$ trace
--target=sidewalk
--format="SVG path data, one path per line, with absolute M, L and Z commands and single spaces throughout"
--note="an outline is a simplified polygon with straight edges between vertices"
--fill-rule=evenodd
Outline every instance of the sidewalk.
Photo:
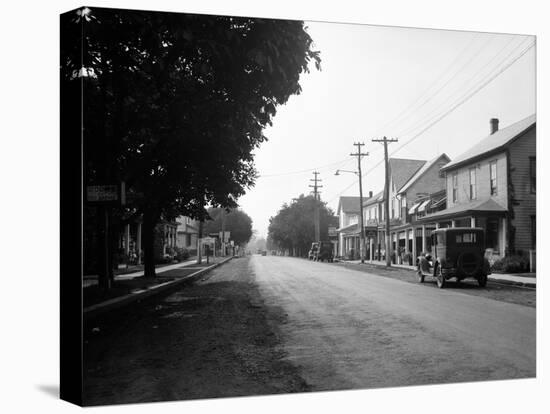
M 503 273 L 493 273 L 488 276 L 489 280 L 500 282 L 506 282 L 518 284 L 522 284 L 526 286 L 536 287 L 536 273 L 507 274 Z M 401 264 L 391 264 L 392 267 L 416 271 L 416 266 L 405 265 Z M 386 267 L 385 261 L 365 261 L 365 264 L 376 266 L 381 266 Z M 359 260 L 342 260 L 343 263 L 348 263 L 359 264 L 362 262 Z
M 190 266 L 196 264 L 197 257 L 195 256 L 190 258 L 183 262 L 176 263 L 167 265 L 163 264 L 156 267 L 155 272 L 157 275 L 162 273 L 183 267 Z M 113 277 L 115 281 L 129 280 L 134 278 L 143 276 L 145 271 L 141 270 L 136 272 L 118 274 Z M 85 288 L 97 284 L 98 275 L 85 275 L 83 279 L 83 288 Z M 213 259 L 219 259 L 218 257 L 214 258 L 210 257 L 210 262 L 213 263 Z M 203 258 L 202 262 L 206 263 L 206 258 Z
M 89 318 L 112 310 L 166 291 L 186 282 L 195 280 L 215 268 L 231 260 L 233 256 L 210 258 L 208 265 L 205 260 L 199 265 L 193 260 L 182 263 L 178 263 L 157 269 L 157 273 L 167 273 L 152 279 L 143 277 L 143 271 L 124 275 L 123 278 L 116 278 L 110 290 L 105 292 L 98 288 L 97 283 L 84 289 L 83 299 L 84 303 L 84 318 Z

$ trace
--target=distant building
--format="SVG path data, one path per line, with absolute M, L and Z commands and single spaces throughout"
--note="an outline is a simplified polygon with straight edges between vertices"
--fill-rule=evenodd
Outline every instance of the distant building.
M 337 245 L 338 256 L 352 259 L 358 257 L 359 253 L 359 227 L 360 205 L 360 197 L 341 196 L 339 200 L 337 211 L 338 221 L 339 219 L 337 232 L 338 236 L 338 247 Z
M 491 119 L 490 127 L 491 134 L 441 169 L 445 176 L 447 199 L 445 209 L 422 217 L 420 222 L 434 224 L 438 227 L 463 226 L 474 226 L 484 228 L 488 255 L 494 260 L 512 253 L 527 255 L 536 248 L 536 116 L 532 115 L 503 129 L 498 129 L 498 119 Z
M 176 220 L 177 225 L 176 234 L 176 246 L 180 248 L 184 248 L 188 250 L 191 255 L 196 254 L 198 237 L 199 229 L 199 221 L 186 216 L 179 216 Z

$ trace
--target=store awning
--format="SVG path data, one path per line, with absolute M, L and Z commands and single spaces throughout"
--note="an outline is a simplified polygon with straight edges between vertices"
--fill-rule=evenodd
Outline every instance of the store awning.
M 416 203 L 409 209 L 408 214 L 410 214 L 410 215 L 415 213 L 416 209 L 420 206 L 421 202 L 418 202 Z
M 435 202 L 431 205 L 431 208 L 436 208 L 440 206 L 444 203 L 446 202 L 446 197 L 444 197 L 439 200 Z
M 423 201 L 418 208 L 418 212 L 422 212 L 426 210 L 427 207 L 431 200 L 428 199 L 428 200 Z

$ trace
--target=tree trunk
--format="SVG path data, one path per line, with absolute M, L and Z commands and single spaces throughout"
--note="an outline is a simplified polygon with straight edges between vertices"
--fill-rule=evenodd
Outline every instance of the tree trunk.
M 143 237 L 142 241 L 144 256 L 144 277 L 148 278 L 152 278 L 156 277 L 155 266 L 155 228 L 158 221 L 158 215 L 149 210 L 146 210 L 143 215 Z

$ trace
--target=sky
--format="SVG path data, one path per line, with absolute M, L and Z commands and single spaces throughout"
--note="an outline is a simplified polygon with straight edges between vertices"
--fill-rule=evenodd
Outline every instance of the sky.
M 239 201 L 240 207 L 251 216 L 258 236 L 266 237 L 270 217 L 276 215 L 283 204 L 302 194 L 309 194 L 313 171 L 320 171 L 321 197 L 336 212 L 339 196 L 359 196 L 359 186 L 355 174 L 345 173 L 335 176 L 336 169 L 357 170 L 357 158 L 349 155 L 355 151 L 354 142 L 362 142 L 369 155 L 362 159 L 363 193 L 382 191 L 384 181 L 383 146 L 370 140 L 385 137 L 399 139 L 388 147 L 390 157 L 429 160 L 444 152 L 452 159 L 489 134 L 489 118 L 499 118 L 501 129 L 536 112 L 535 78 L 535 36 L 316 22 L 306 22 L 307 29 L 321 55 L 321 71 L 312 70 L 300 77 L 302 93 L 291 97 L 285 105 L 279 107 L 272 126 L 264 131 L 268 139 L 255 153 L 255 164 L 260 176 L 255 185 Z

